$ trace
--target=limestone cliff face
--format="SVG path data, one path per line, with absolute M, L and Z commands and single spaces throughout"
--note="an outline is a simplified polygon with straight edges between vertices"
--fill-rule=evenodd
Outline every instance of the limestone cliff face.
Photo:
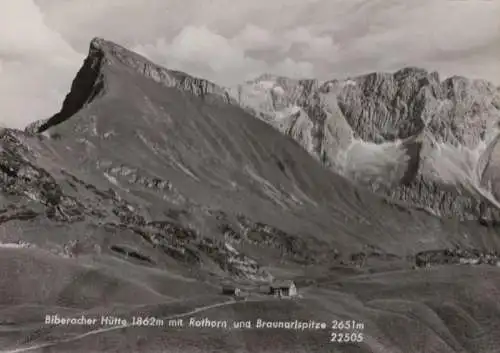
M 454 76 L 442 81 L 437 73 L 409 66 L 394 73 L 375 73 L 343 80 L 320 81 L 316 80 L 295 80 L 267 75 L 233 88 L 231 93 L 241 105 L 282 132 L 292 137 L 324 165 L 375 191 L 442 216 L 464 219 L 491 218 L 497 207 L 497 183 L 494 170 L 500 162 L 496 156 L 496 139 L 500 117 L 500 90 L 489 82 Z

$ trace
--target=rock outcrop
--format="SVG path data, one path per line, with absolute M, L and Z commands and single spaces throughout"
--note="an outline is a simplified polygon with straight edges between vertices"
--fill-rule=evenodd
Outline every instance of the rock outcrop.
M 464 249 L 457 248 L 453 249 L 444 249 L 420 252 L 415 256 L 415 265 L 418 267 L 427 267 L 443 265 L 485 265 L 500 266 L 500 258 L 498 253 L 494 252 L 487 252 L 476 249 Z

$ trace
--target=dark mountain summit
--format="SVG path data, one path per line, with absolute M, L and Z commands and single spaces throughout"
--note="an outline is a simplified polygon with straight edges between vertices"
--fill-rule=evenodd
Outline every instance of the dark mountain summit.
M 4 129 L 0 136 L 0 257 L 5 273 L 0 285 L 3 320 L 0 342 L 11 351 L 27 347 L 49 347 L 54 352 L 123 352 L 184 351 L 253 352 L 328 351 L 331 344 L 340 352 L 394 351 L 485 352 L 496 339 L 485 331 L 500 324 L 496 299 L 499 274 L 491 260 L 486 267 L 444 266 L 414 271 L 415 257 L 435 259 L 424 252 L 456 248 L 455 255 L 499 250 L 496 230 L 474 223 L 445 220 L 374 194 L 321 165 L 298 143 L 247 112 L 219 86 L 183 73 L 164 69 L 112 42 L 95 38 L 60 112 L 48 120 L 31 125 L 26 132 Z M 329 325 L 326 330 L 301 332 L 269 329 L 219 330 L 214 329 L 129 327 L 99 331 L 99 327 L 67 327 L 42 324 L 47 312 L 68 316 L 107 315 L 118 317 L 146 316 L 160 318 L 199 316 L 213 320 L 324 321 Z M 366 324 L 363 342 L 344 344 L 329 343 L 332 319 L 359 320 Z M 292 301 L 280 300 L 258 290 L 274 279 L 295 279 L 301 298 Z M 219 292 L 229 281 L 250 293 L 246 301 L 229 300 Z M 464 319 L 474 327 L 473 337 L 462 334 Z M 388 331 L 390 324 L 402 330 Z
M 97 95 L 102 94 L 107 90 L 104 71 L 119 66 L 140 74 L 167 87 L 174 87 L 189 92 L 203 99 L 219 100 L 225 103 L 235 103 L 224 89 L 206 80 L 195 78 L 178 71 L 168 70 L 153 63 L 143 57 L 120 46 L 100 38 L 94 38 L 90 45 L 89 53 L 72 86 L 70 94 L 66 97 L 61 111 L 44 124 L 39 127 L 37 132 L 41 132 L 65 120 L 74 114 L 86 104 L 90 103 Z

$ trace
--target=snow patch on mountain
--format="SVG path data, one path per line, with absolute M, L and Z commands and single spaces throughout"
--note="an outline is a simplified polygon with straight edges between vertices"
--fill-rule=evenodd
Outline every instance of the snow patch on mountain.
M 378 184 L 383 184 L 389 187 L 398 184 L 403 177 L 407 168 L 407 164 L 410 159 L 403 147 L 400 140 L 393 142 L 386 142 L 381 144 L 377 144 L 363 141 L 355 138 L 346 150 L 341 151 L 338 162 L 341 167 L 340 171 L 343 175 L 347 176 L 352 180 L 359 182 L 365 183 L 369 182 Z

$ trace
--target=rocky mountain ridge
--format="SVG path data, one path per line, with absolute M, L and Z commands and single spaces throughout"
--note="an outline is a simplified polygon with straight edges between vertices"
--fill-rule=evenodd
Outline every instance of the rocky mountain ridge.
M 483 80 L 473 80 L 456 76 L 441 81 L 438 73 L 408 66 L 394 73 L 374 73 L 342 80 L 296 80 L 270 75 L 264 75 L 255 80 L 232 88 L 231 94 L 244 107 L 261 119 L 297 141 L 312 155 L 324 165 L 376 192 L 444 217 L 457 217 L 461 219 L 497 219 L 499 198 L 497 182 L 491 171 L 497 169 L 496 146 L 500 116 L 500 89 Z
M 48 129 L 52 124 L 56 124 L 74 114 L 86 104 L 90 103 L 96 96 L 103 93 L 106 89 L 106 83 L 100 71 L 106 66 L 111 67 L 118 64 L 142 75 L 166 87 L 174 87 L 210 101 L 219 101 L 225 104 L 236 104 L 226 89 L 207 80 L 191 76 L 179 71 L 166 69 L 133 52 L 117 44 L 95 36 L 90 43 L 89 52 L 75 80 L 79 87 L 73 86 L 67 96 L 64 101 L 62 110 L 48 121 L 36 121 L 29 125 L 25 130 L 30 133 L 40 133 Z

